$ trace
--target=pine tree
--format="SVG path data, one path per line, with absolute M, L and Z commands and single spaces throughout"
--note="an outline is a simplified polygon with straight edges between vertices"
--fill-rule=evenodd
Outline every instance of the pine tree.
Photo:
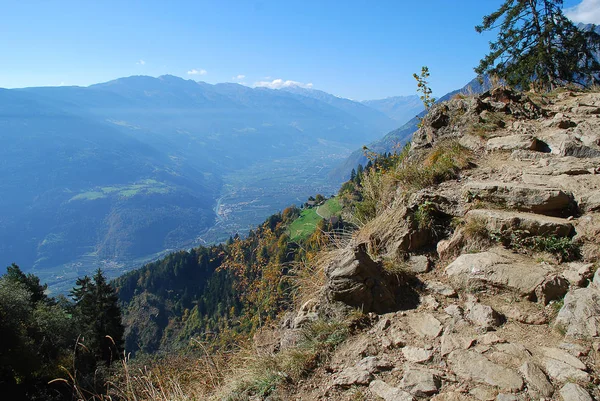
M 92 351 L 96 359 L 105 362 L 107 365 L 118 357 L 123 347 L 124 329 L 121 320 L 121 312 L 118 302 L 118 298 L 115 291 L 107 281 L 101 269 L 98 269 L 92 279 L 86 276 L 76 281 L 76 286 L 71 293 L 75 303 L 74 309 L 83 331 L 84 341 L 87 348 Z
M 7 271 L 5 277 L 9 280 L 24 285 L 27 290 L 31 293 L 31 303 L 35 304 L 40 301 L 51 302 L 45 293 L 47 289 L 47 284 L 42 285 L 39 278 L 32 274 L 27 274 L 23 273 L 19 266 L 14 263 L 11 266 L 7 267 Z
M 593 55 L 600 49 L 600 36 L 592 30 L 584 32 L 578 29 L 562 12 L 563 0 L 506 0 L 497 11 L 484 17 L 482 24 L 475 28 L 479 33 L 499 29 L 497 40 L 490 43 L 490 53 L 481 60 L 475 71 L 481 76 L 485 74 L 495 75 L 510 85 L 527 89 L 533 83 L 534 89 L 551 90 L 557 86 L 571 83 L 586 86 L 595 81 L 600 73 L 600 65 Z
M 363 168 L 362 164 L 359 164 L 357 168 L 357 171 L 355 183 L 358 185 L 361 185 L 364 172 L 364 168 Z
M 350 181 L 354 182 L 356 178 L 356 170 L 353 168 L 350 175 Z

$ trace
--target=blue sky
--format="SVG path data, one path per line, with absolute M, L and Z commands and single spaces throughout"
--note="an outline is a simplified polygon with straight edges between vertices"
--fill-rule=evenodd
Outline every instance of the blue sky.
M 140 1 L 0 0 L 0 87 L 87 85 L 126 76 L 170 74 L 211 83 L 230 82 L 276 87 L 294 81 L 341 96 L 361 100 L 416 93 L 412 74 L 426 64 L 432 72 L 431 84 L 437 96 L 458 88 L 474 77 L 473 68 L 486 52 L 492 35 L 478 35 L 474 29 L 484 15 L 497 9 L 502 0 L 443 0 L 413 1 L 409 0 L 343 1 L 314 0 L 206 1 Z M 600 0 L 567 0 L 564 7 L 579 7 L 570 12 L 575 18 L 599 23 Z

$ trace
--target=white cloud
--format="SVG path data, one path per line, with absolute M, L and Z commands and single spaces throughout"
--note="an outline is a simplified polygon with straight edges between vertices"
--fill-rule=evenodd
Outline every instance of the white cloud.
M 231 78 L 233 79 L 231 80 L 236 80 L 238 81 L 243 80 L 246 76 L 242 74 L 240 74 Z
M 576 6 L 569 8 L 565 10 L 565 15 L 569 18 L 575 22 L 579 22 L 587 24 L 600 24 L 600 0 L 582 0 L 582 2 Z
M 206 75 L 207 73 L 207 71 L 203 69 L 194 69 L 187 71 L 187 74 L 190 75 Z
M 141 59 L 135 64 L 140 65 L 144 65 L 147 63 L 142 59 Z
M 270 81 L 259 81 L 254 84 L 255 87 L 264 87 L 272 89 L 278 89 L 295 86 L 303 88 L 312 88 L 314 84 L 310 83 L 303 83 L 290 80 L 277 79 Z

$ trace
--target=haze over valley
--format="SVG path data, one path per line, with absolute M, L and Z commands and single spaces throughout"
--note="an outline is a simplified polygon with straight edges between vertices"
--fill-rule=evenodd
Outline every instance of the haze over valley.
M 223 241 L 236 233 L 244 234 L 267 216 L 291 204 L 302 204 L 310 194 L 322 193 L 327 196 L 336 192 L 342 180 L 329 175 L 351 152 L 397 128 L 400 123 L 393 111 L 337 97 L 320 91 L 292 86 L 279 90 L 230 84 L 209 84 L 172 76 L 133 76 L 86 87 L 47 87 L 0 90 L 0 157 L 5 177 L 1 184 L 0 255 L 4 264 L 18 262 L 41 277 L 55 291 L 63 291 L 76 278 L 102 265 L 112 277 L 172 250 Z

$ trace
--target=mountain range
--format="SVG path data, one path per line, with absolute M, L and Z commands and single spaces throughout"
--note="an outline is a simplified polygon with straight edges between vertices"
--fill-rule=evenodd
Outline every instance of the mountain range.
M 0 184 L 0 254 L 4 265 L 14 262 L 37 274 L 56 291 L 63 285 L 101 265 L 112 277 L 170 250 L 185 248 L 200 243 L 220 241 L 237 232 L 242 233 L 275 211 L 292 203 L 301 203 L 311 194 L 337 191 L 338 180 L 329 180 L 326 174 L 357 148 L 381 137 L 399 124 L 392 115 L 363 104 L 318 91 L 295 87 L 278 90 L 255 88 L 234 84 L 209 84 L 166 75 L 159 77 L 135 76 L 84 87 L 47 87 L 0 90 L 0 163 L 3 180 Z
M 419 96 L 415 95 L 403 96 L 389 97 L 384 99 L 363 101 L 362 103 L 385 114 L 401 124 L 404 124 L 418 115 L 424 110 L 424 106 Z

